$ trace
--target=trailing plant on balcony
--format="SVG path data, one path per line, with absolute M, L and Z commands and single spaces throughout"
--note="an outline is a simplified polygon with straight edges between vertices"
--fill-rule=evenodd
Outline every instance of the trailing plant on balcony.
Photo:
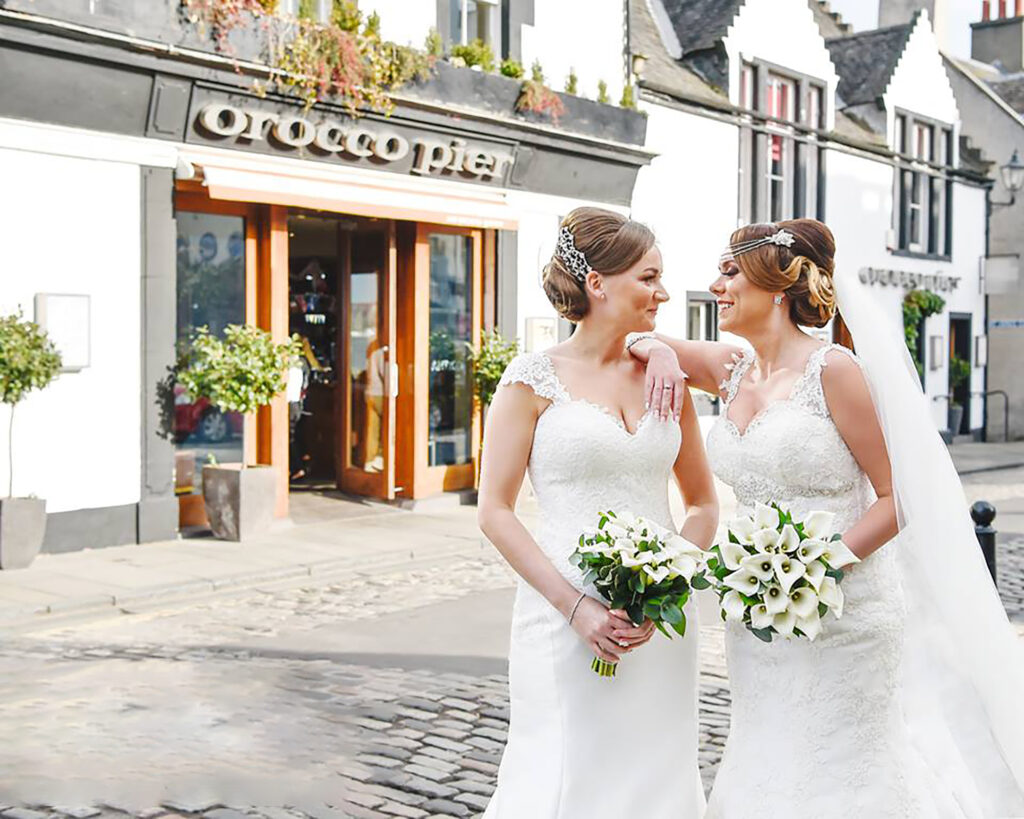
M 546 86 L 542 67 L 539 61 L 534 61 L 531 71 L 531 78 L 523 82 L 520 93 L 515 106 L 517 113 L 531 113 L 542 116 L 546 116 L 557 124 L 560 118 L 565 112 L 565 105 L 555 92 Z
M 450 53 L 452 57 L 461 59 L 467 68 L 477 67 L 489 73 L 495 70 L 495 59 L 491 47 L 481 39 L 477 38 L 465 45 L 458 44 L 451 47 Z
M 500 73 L 504 76 L 514 79 L 521 79 L 525 74 L 525 70 L 521 62 L 513 59 L 509 58 L 502 61 L 500 68 Z
M 918 342 L 920 330 L 922 323 L 927 317 L 941 312 L 945 306 L 945 300 L 940 296 L 932 291 L 915 289 L 908 292 L 904 299 L 902 307 L 906 344 L 919 375 L 923 379 L 924 369 L 923 363 L 918 357 Z
M 354 0 L 334 0 L 330 19 L 327 23 L 316 20 L 311 4 L 300 4 L 298 17 L 290 19 L 275 15 L 276 0 L 180 0 L 186 19 L 203 29 L 210 29 L 219 51 L 232 53 L 227 37 L 233 29 L 247 24 L 260 26 L 266 34 L 267 43 L 265 56 L 274 86 L 299 94 L 308 107 L 327 98 L 341 98 L 354 116 L 359 107 L 367 106 L 390 112 L 392 106 L 390 92 L 415 79 L 426 79 L 431 72 L 435 58 L 418 50 L 381 39 L 379 16 L 374 13 L 364 19 Z M 258 83 L 258 90 L 267 90 Z

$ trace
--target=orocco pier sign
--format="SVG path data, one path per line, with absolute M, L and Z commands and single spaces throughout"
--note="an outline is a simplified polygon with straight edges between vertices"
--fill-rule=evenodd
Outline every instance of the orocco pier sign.
M 451 178 L 493 185 L 504 185 L 514 160 L 513 146 L 434 132 L 402 122 L 324 116 L 315 111 L 298 112 L 294 109 L 257 108 L 229 100 L 207 100 L 193 106 L 188 140 L 245 150 L 374 167 L 394 172 L 442 178 Z
M 869 285 L 875 285 L 901 287 L 908 289 L 920 288 L 943 292 L 956 290 L 961 277 L 941 273 L 931 274 L 920 273 L 911 271 L 864 267 L 859 270 L 859 277 L 862 283 Z

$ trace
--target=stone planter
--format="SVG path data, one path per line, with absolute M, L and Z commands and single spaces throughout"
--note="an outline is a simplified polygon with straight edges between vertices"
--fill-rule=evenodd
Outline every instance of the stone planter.
M 241 464 L 213 465 L 203 466 L 203 493 L 206 511 L 214 535 L 222 540 L 240 541 L 267 530 L 272 520 L 276 494 L 276 471 L 270 466 L 254 466 L 246 467 Z
M 950 404 L 948 411 L 948 424 L 950 436 L 953 437 L 959 435 L 964 413 L 964 407 L 959 405 Z
M 45 500 L 34 498 L 9 498 L 0 498 L 0 569 L 5 570 L 24 568 L 29 566 L 39 552 L 43 541 L 46 525 Z

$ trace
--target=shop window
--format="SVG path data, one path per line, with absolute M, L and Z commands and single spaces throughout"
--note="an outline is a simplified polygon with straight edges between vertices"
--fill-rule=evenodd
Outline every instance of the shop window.
M 824 86 L 810 79 L 784 75 L 752 63 L 745 63 L 741 68 L 739 82 L 739 104 L 743 109 L 740 139 L 740 217 L 743 222 L 772 221 L 804 216 L 823 218 L 821 208 L 823 183 L 821 151 L 817 132 L 824 127 L 825 109 Z
M 950 174 L 953 164 L 952 129 L 939 123 L 928 121 L 904 112 L 898 112 L 895 118 L 893 146 L 895 154 L 895 201 L 899 204 L 894 216 L 899 251 L 944 257 L 951 254 L 951 184 Z
M 449 28 L 451 42 L 464 45 L 478 39 L 489 45 L 494 53 L 498 54 L 502 52 L 501 22 L 502 12 L 499 0 L 451 0 Z
M 212 334 L 221 334 L 229 324 L 243 324 L 245 319 L 246 220 L 244 216 L 179 211 L 176 215 L 177 233 L 177 353 L 185 354 L 195 329 L 206 326 Z M 202 466 L 212 458 L 221 463 L 243 461 L 243 418 L 239 413 L 222 411 L 206 399 L 189 396 L 181 385 L 174 384 L 173 436 L 176 447 L 176 490 L 178 495 L 200 493 Z

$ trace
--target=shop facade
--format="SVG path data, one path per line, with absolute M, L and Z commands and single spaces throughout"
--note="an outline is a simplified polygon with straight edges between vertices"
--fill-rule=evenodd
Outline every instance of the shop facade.
M 68 20 L 53 3 L 11 4 L 0 12 L 0 64 L 11 78 L 0 106 L 0 164 L 36 206 L 35 215 L 6 196 L 2 309 L 29 312 L 38 292 L 88 294 L 92 360 L 33 398 L 15 447 L 29 464 L 15 475 L 15 493 L 46 496 L 51 510 L 45 551 L 165 539 L 204 520 L 200 475 L 207 460 L 270 464 L 277 474 L 276 514 L 288 515 L 289 490 L 312 487 L 391 501 L 412 501 L 475 486 L 481 429 L 467 354 L 489 328 L 520 339 L 528 329 L 538 344 L 558 332 L 554 320 L 525 321 L 523 281 L 534 282 L 560 217 L 582 203 L 628 210 L 636 174 L 652 157 L 643 146 L 645 119 L 637 113 L 570 97 L 561 123 L 513 116 L 519 82 L 440 64 L 431 79 L 397 93 L 389 116 L 369 110 L 354 118 L 342 105 L 307 106 L 289 96 L 255 92 L 252 80 L 209 51 L 164 47 L 173 19 Z M 195 329 L 206 325 L 213 333 L 239 322 L 261 326 L 279 340 L 296 333 L 302 341 L 303 359 L 289 391 L 252 417 L 240 418 L 187 395 L 167 376 Z M 57 263 L 32 265 L 41 250 Z M 84 410 L 65 424 L 70 405 Z

